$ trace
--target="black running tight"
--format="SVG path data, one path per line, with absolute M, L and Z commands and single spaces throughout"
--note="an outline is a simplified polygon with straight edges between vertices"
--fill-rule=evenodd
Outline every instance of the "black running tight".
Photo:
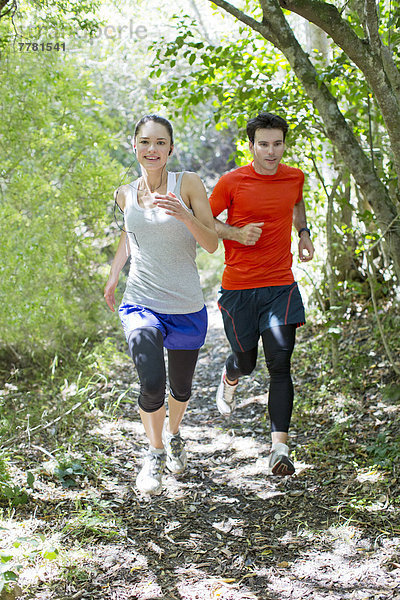
M 290 363 L 295 341 L 296 325 L 284 325 L 268 329 L 262 333 L 262 340 L 265 358 L 270 377 L 268 408 L 272 431 L 288 432 L 289 428 L 293 406 L 293 385 L 290 370 Z M 235 352 L 230 355 L 226 362 L 227 377 L 231 382 L 243 375 L 249 375 L 256 367 L 258 346 L 246 352 Z
M 139 405 L 142 410 L 149 413 L 154 412 L 163 406 L 165 399 L 166 375 L 162 334 L 157 328 L 148 327 L 134 330 L 129 335 L 128 340 L 129 350 L 137 370 L 140 383 Z M 171 395 L 178 401 L 185 402 L 190 398 L 192 381 L 199 350 L 168 350 L 168 375 Z

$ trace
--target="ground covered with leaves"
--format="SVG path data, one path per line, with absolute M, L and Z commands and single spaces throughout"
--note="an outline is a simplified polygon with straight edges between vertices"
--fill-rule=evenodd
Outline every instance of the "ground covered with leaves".
M 268 476 L 269 427 L 267 409 L 268 376 L 261 356 L 254 376 L 242 380 L 237 392 L 238 408 L 230 418 L 219 416 L 214 398 L 227 347 L 218 313 L 210 304 L 210 329 L 197 367 L 192 398 L 181 431 L 186 441 L 189 460 L 187 472 L 180 476 L 165 475 L 162 495 L 148 499 L 135 492 L 134 482 L 146 445 L 137 410 L 138 382 L 120 336 L 103 341 L 98 350 L 82 354 L 80 375 L 58 382 L 59 394 L 37 382 L 30 385 L 16 371 L 4 380 L 0 397 L 3 414 L 8 414 L 9 432 L 2 431 L 1 493 L 1 581 L 11 581 L 8 593 L 4 586 L 1 599 L 42 600 L 86 599 L 119 600 L 283 600 L 300 598 L 345 600 L 400 599 L 400 485 L 398 459 L 400 448 L 400 389 L 377 341 L 371 346 L 371 316 L 360 314 L 349 322 L 340 343 L 341 373 L 333 375 L 328 364 L 324 327 L 310 324 L 300 330 L 292 366 L 297 395 L 290 440 L 297 473 L 293 477 L 279 478 Z M 346 356 L 354 356 L 356 346 L 364 356 L 359 365 L 346 364 Z M 55 383 L 62 360 L 49 365 Z

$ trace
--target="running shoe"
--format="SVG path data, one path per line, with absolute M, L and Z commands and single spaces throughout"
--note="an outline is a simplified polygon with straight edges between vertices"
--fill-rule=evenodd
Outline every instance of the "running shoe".
M 230 415 L 235 409 L 236 405 L 236 401 L 234 397 L 235 391 L 237 387 L 238 383 L 231 385 L 226 382 L 226 369 L 225 366 L 222 372 L 220 383 L 217 390 L 216 399 L 217 407 L 221 415 Z
M 144 460 L 143 465 L 136 479 L 136 485 L 139 491 L 146 494 L 154 494 L 156 495 L 160 493 L 162 489 L 162 475 L 166 461 L 166 456 L 165 452 L 157 453 L 150 449 Z
M 174 435 L 168 432 L 165 425 L 163 432 L 163 441 L 167 456 L 166 461 L 166 465 L 169 471 L 175 474 L 181 473 L 185 470 L 187 463 L 187 457 L 184 445 L 184 441 L 182 439 L 179 431 Z
M 273 475 L 282 476 L 291 475 L 296 471 L 293 464 L 289 457 L 289 449 L 287 445 L 283 443 L 277 443 L 273 445 L 269 457 L 269 470 Z

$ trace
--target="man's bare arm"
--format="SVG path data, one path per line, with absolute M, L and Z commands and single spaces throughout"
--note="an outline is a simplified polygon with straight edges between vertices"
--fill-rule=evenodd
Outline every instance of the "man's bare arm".
M 216 230 L 219 238 L 222 239 L 235 241 L 244 245 L 255 245 L 261 235 L 264 222 L 254 223 L 250 223 L 241 228 L 229 225 L 214 217 L 214 219 Z

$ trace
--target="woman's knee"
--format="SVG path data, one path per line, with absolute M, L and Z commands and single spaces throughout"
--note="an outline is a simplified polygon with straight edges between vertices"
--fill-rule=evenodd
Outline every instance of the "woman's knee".
M 184 375 L 182 372 L 179 377 L 173 376 L 175 377 L 170 376 L 169 380 L 170 386 L 170 393 L 174 399 L 180 402 L 184 402 L 188 401 L 191 395 L 192 387 L 192 376 L 191 372 Z
M 191 386 L 189 389 L 181 390 L 176 390 L 171 387 L 171 388 L 170 392 L 172 397 L 179 402 L 186 402 L 190 399 L 191 393 Z
M 169 381 L 171 394 L 174 399 L 180 402 L 187 402 L 191 396 L 193 376 L 199 351 L 198 349 L 194 349 L 190 350 L 169 350 L 168 353 Z
M 165 377 L 160 376 L 156 377 L 146 378 L 140 382 L 140 390 L 139 401 L 138 401 L 140 408 L 146 412 L 154 412 L 163 406 L 165 399 L 165 388 L 166 384 Z
M 140 384 L 139 407 L 146 412 L 153 412 L 159 409 L 164 404 L 165 398 L 166 376 L 163 352 L 163 340 L 161 332 L 158 329 L 151 327 L 133 330 L 128 337 L 128 342 L 132 357 L 138 373 Z

